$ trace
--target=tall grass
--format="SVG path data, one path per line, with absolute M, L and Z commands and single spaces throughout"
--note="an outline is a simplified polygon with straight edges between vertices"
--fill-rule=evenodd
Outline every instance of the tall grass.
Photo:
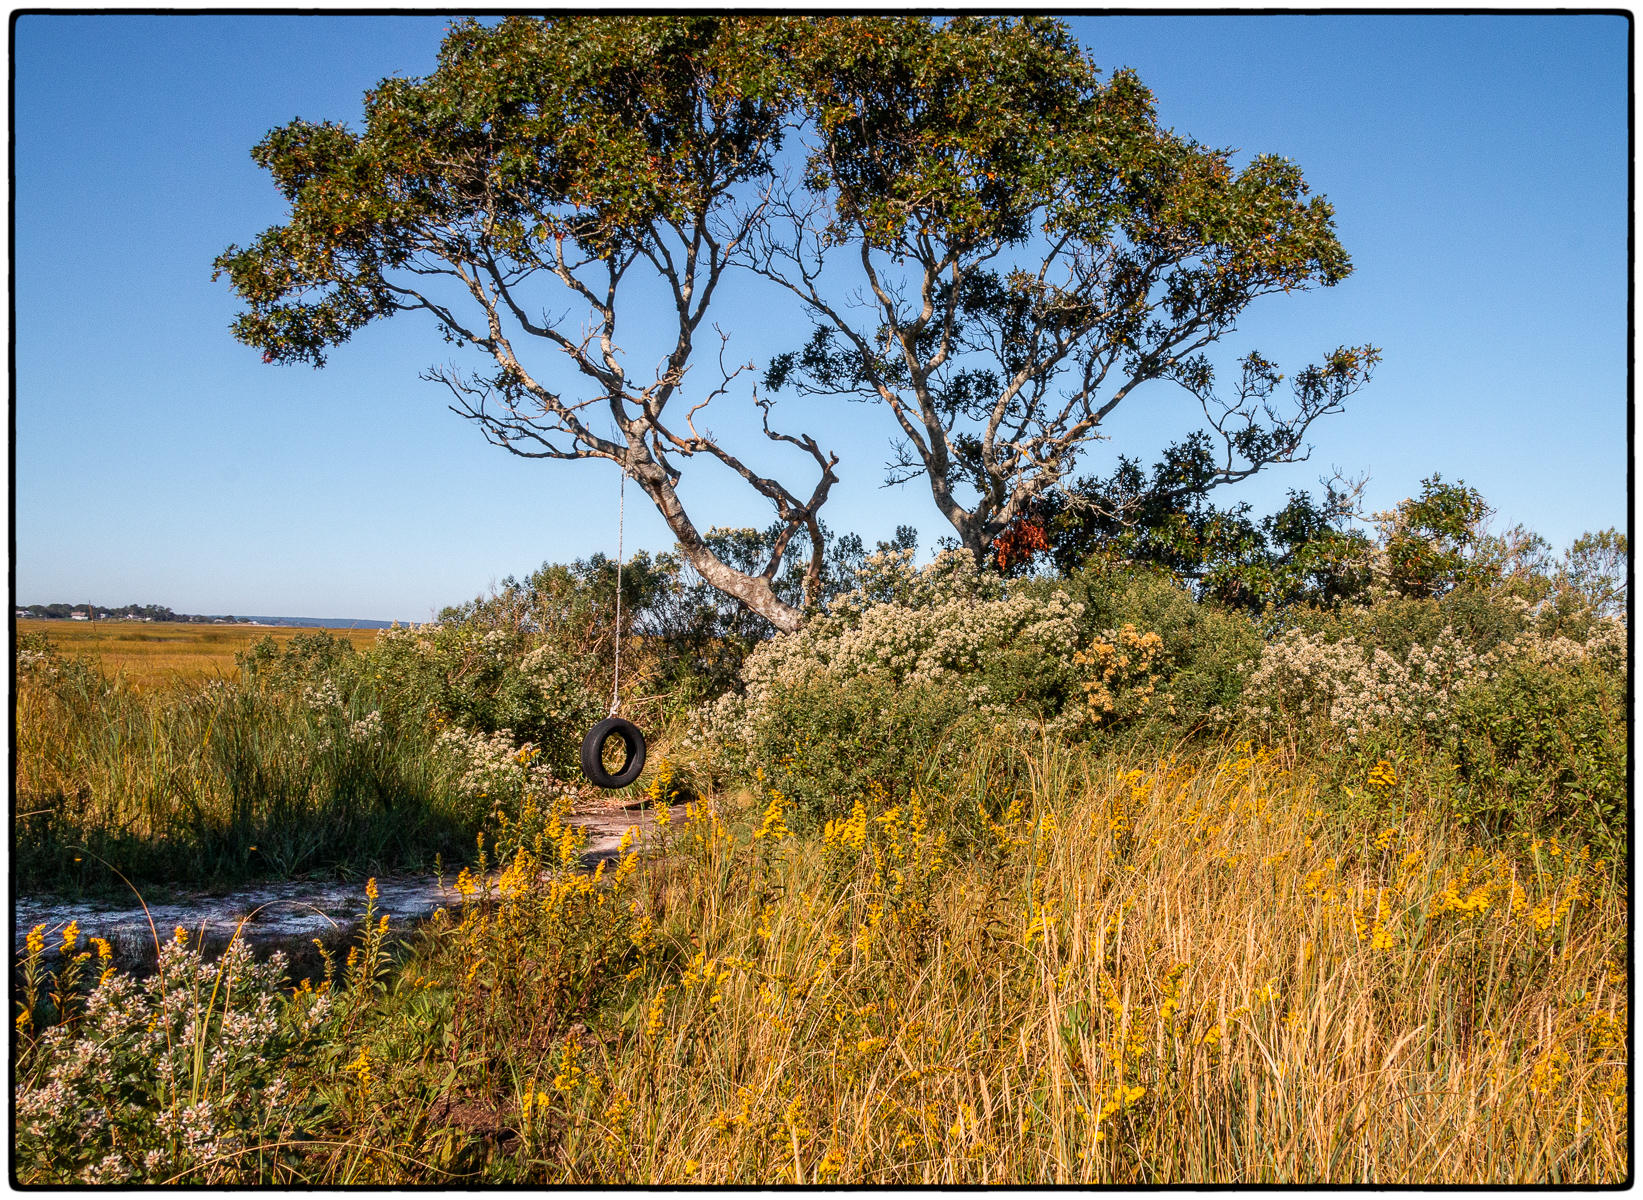
M 679 963 L 636 997 L 635 1010 L 662 1014 L 647 1027 L 634 1020 L 559 1155 L 566 1179 L 607 1175 L 644 1182 L 1038 1183 L 1592 1182 L 1620 1180 L 1626 1167 L 1624 910 L 1614 866 L 1543 844 L 1523 859 L 1471 849 L 1419 820 L 1373 832 L 1331 827 L 1314 787 L 1258 752 L 1126 770 L 1048 749 L 1027 757 L 1029 787 L 993 801 L 992 853 L 951 860 L 935 796 L 875 814 L 867 803 L 819 843 L 789 841 L 687 856 L 661 889 Z M 632 1097 L 638 1124 L 617 1155 L 594 1118 L 611 1095 Z M 980 760 L 969 783 L 984 787 L 992 768 Z
M 1613 1184 L 1625 1179 L 1629 1152 L 1625 889 L 1616 866 L 1553 840 L 1476 847 L 1419 814 L 1378 827 L 1339 817 L 1304 767 L 1247 745 L 1180 760 L 1110 762 L 1055 745 L 979 744 L 960 774 L 894 805 L 870 790 L 822 831 L 794 832 L 791 802 L 774 792 L 679 804 L 666 762 L 653 780 L 659 843 L 591 876 L 574 870 L 576 833 L 564 823 L 567 801 L 504 822 L 492 846 L 504 873 L 493 891 L 473 872 L 458 881 L 470 902 L 432 927 L 388 975 L 359 971 L 318 1052 L 291 1069 L 294 1108 L 280 1115 L 278 1168 L 199 1165 L 164 1177 L 297 1183 L 1176 1184 Z M 23 1099 L 72 1056 L 25 1058 Z M 22 1179 L 74 1178 L 67 1158 L 25 1161 Z M 1379 763 L 1361 785 L 1390 793 L 1411 783 Z M 304 990 L 292 1012 L 312 1014 Z
M 25 645 L 20 655 L 16 694 L 13 876 L 21 887 L 99 886 L 116 882 L 109 865 L 134 881 L 209 884 L 346 867 L 361 874 L 433 862 L 435 855 L 470 846 L 482 814 L 452 786 L 449 769 L 433 751 L 433 735 L 413 724 L 386 726 L 368 691 L 301 693 L 261 686 L 255 678 L 208 679 L 161 689 L 138 691 L 78 660 L 65 660 Z

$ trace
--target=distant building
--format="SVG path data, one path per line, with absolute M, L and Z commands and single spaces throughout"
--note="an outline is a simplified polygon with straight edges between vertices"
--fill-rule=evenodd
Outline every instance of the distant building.
M 80 610 L 71 611 L 70 617 L 74 620 L 84 621 L 90 619 L 89 615 L 86 611 Z

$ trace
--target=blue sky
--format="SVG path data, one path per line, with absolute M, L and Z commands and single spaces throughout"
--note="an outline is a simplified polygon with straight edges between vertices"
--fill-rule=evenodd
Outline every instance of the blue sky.
M 283 217 L 278 195 L 247 153 L 264 132 L 297 116 L 358 122 L 362 92 L 383 76 L 431 71 L 443 17 L 25 16 L 15 25 L 15 585 L 18 602 L 164 603 L 179 611 L 422 620 L 509 574 L 615 547 L 617 475 L 609 464 L 529 462 L 488 446 L 417 373 L 447 355 L 429 326 L 405 315 L 368 330 L 334 353 L 326 369 L 266 366 L 227 332 L 236 307 L 226 283 L 211 281 L 211 259 Z M 1374 342 L 1385 362 L 1346 412 L 1313 426 L 1313 461 L 1272 471 L 1238 493 L 1264 510 L 1332 468 L 1370 475 L 1369 506 L 1389 507 L 1435 470 L 1479 488 L 1505 523 L 1525 522 L 1561 548 L 1582 531 L 1627 523 L 1627 23 L 1617 16 L 1248 16 L 1079 17 L 1069 23 L 1100 67 L 1133 66 L 1156 95 L 1163 121 L 1207 144 L 1290 156 L 1332 204 L 1356 273 L 1338 288 L 1256 302 L 1225 346 L 1227 359 L 1257 348 L 1292 370 L 1343 343 Z M 881 489 L 889 416 L 851 405 L 827 414 L 821 427 L 845 462 L 824 519 L 873 540 L 912 522 L 928 546 L 947 529 L 922 484 Z M 1149 456 L 1188 427 L 1196 407 L 1167 384 L 1153 384 L 1118 409 L 1086 465 L 1103 470 L 1118 452 Z M 717 319 L 733 336 L 733 354 L 758 361 L 803 340 L 803 325 L 749 286 L 727 295 Z M 729 487 L 686 491 L 701 524 L 766 524 L 768 512 Z M 665 550 L 673 542 L 661 520 L 630 488 L 626 546 Z M 725 432 L 747 432 L 727 411 Z

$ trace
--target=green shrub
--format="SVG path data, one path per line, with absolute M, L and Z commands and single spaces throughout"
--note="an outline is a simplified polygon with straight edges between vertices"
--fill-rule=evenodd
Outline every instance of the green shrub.
M 358 654 L 351 642 L 321 629 L 297 632 L 282 646 L 269 635 L 265 635 L 235 657 L 237 666 L 243 673 L 285 690 L 329 679 L 336 679 L 357 662 Z
M 1489 653 L 1537 625 L 1535 604 L 1518 590 L 1507 588 L 1490 589 L 1465 587 L 1436 598 L 1379 593 L 1371 603 L 1330 610 L 1293 608 L 1277 615 L 1278 633 L 1294 627 L 1327 643 L 1349 638 L 1401 658 L 1417 645 L 1432 645 L 1448 628 L 1463 646 L 1478 654 Z
M 537 749 L 541 766 L 561 779 L 575 778 L 581 738 L 608 711 L 607 681 L 590 676 L 576 646 L 552 636 L 466 622 L 436 627 L 385 631 L 361 666 L 381 692 L 385 711 L 435 727 L 453 726 L 487 735 L 505 734 L 515 743 Z
M 1083 624 L 1086 632 L 1121 628 L 1125 623 L 1158 635 L 1163 645 L 1160 674 L 1166 681 L 1174 713 L 1162 710 L 1151 713 L 1151 732 L 1171 738 L 1216 728 L 1238 704 L 1248 671 L 1261 652 L 1261 637 L 1245 615 L 1211 602 L 1199 602 L 1164 571 L 1141 568 L 1125 568 L 1096 562 L 1052 584 L 1083 606 Z
M 1455 708 L 1456 733 L 1449 748 L 1456 765 L 1455 805 L 1458 818 L 1497 831 L 1518 830 L 1580 837 L 1612 857 L 1625 857 L 1630 837 L 1626 822 L 1628 713 L 1624 677 L 1586 656 L 1559 665 L 1523 656 L 1509 663 L 1488 681 L 1464 694 Z
M 699 735 L 736 769 L 757 774 L 815 820 L 844 815 L 866 788 L 881 790 L 887 802 L 904 796 L 917 781 L 942 775 L 952 766 L 951 746 L 967 739 L 1031 731 L 1077 740 L 1098 738 L 1110 744 L 1168 737 L 1210 727 L 1236 701 L 1243 666 L 1259 652 L 1259 638 L 1246 618 L 1194 601 L 1164 577 L 1091 569 L 1067 583 L 1030 579 L 1009 585 L 992 573 L 975 574 L 960 555 L 946 554 L 917 571 L 905 552 L 873 556 L 860 574 L 860 586 L 795 633 L 772 639 L 750 655 L 742 671 L 744 695 L 723 697 L 706 715 Z
M 918 783 L 951 763 L 964 726 L 980 725 L 961 687 L 932 683 L 896 686 L 883 676 L 869 674 L 841 680 L 815 677 L 775 692 L 754 725 L 747 758 L 766 786 L 787 798 L 812 825 L 849 813 L 856 799 L 865 795 L 882 806 L 901 801 Z
M 1428 805 L 1485 836 L 1558 834 L 1584 840 L 1612 854 L 1625 845 L 1626 708 L 1628 631 L 1622 622 L 1577 604 L 1554 601 L 1535 605 L 1522 592 L 1504 586 L 1493 590 L 1459 588 L 1440 598 L 1379 596 L 1373 604 L 1332 614 L 1305 613 L 1266 644 L 1246 688 L 1240 716 L 1265 737 L 1286 739 L 1330 763 L 1328 770 L 1339 782 L 1338 807 L 1385 809 L 1395 797 L 1363 790 L 1363 779 L 1378 761 L 1400 764 L 1394 773 L 1414 776 L 1395 798 L 1400 805 Z

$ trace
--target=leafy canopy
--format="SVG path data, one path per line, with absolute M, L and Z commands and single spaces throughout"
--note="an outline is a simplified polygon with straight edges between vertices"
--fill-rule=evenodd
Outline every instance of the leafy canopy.
M 863 399 L 887 406 L 901 434 L 892 479 L 927 478 L 937 505 L 978 560 L 1048 492 L 1059 489 L 1112 410 L 1145 381 L 1171 380 L 1199 400 L 1223 446 L 1210 485 L 1305 456 L 1304 431 L 1366 381 L 1379 352 L 1345 346 L 1293 377 L 1294 411 L 1281 413 L 1271 397 L 1283 374 L 1253 353 L 1231 398 L 1222 398 L 1204 352 L 1257 296 L 1337 283 L 1351 271 L 1329 208 L 1288 160 L 1262 154 L 1235 171 L 1231 151 L 1208 148 L 1159 125 L 1151 94 L 1130 71 L 1098 72 L 1060 22 L 1044 18 L 685 16 L 519 17 L 453 23 L 430 76 L 383 81 L 366 94 L 362 129 L 298 120 L 270 132 L 252 151 L 291 206 L 287 220 L 215 260 L 245 303 L 233 332 L 270 361 L 316 364 L 366 324 L 404 310 L 429 313 L 446 341 L 478 352 L 479 369 L 429 368 L 490 440 L 520 456 L 613 460 L 647 493 L 706 582 L 788 629 L 802 616 L 775 587 L 790 544 L 809 545 L 806 597 L 814 603 L 826 568 L 819 515 L 838 462 L 807 432 L 772 428 L 770 392 Z M 720 357 L 718 378 L 703 378 L 695 341 L 727 269 L 759 275 L 796 295 L 815 325 L 807 344 L 768 363 L 762 433 L 810 458 L 817 480 L 805 499 L 696 424 L 707 404 L 752 382 Z M 778 527 L 763 566 L 724 561 L 691 519 L 677 489 L 687 462 L 700 457 L 736 474 L 774 508 Z M 636 327 L 671 340 L 653 373 L 638 371 L 622 347 Z M 786 149 L 804 164 L 794 181 Z
M 1294 377 L 1295 412 L 1281 415 L 1268 400 L 1283 375 L 1259 354 L 1249 356 L 1235 399 L 1222 401 L 1203 349 L 1231 330 L 1239 313 L 1259 295 L 1335 284 L 1351 271 L 1326 200 L 1312 195 L 1295 164 L 1267 154 L 1234 171 L 1231 151 L 1208 148 L 1158 125 L 1152 96 L 1129 70 L 1102 77 L 1055 20 L 963 17 L 940 23 L 892 18 L 828 18 L 818 22 L 797 66 L 810 119 L 806 196 L 784 195 L 748 256 L 751 268 L 791 290 L 810 310 L 815 326 L 807 344 L 773 358 L 764 379 L 772 390 L 880 401 L 891 409 L 903 434 L 890 478 L 928 477 L 936 503 L 978 555 L 1046 490 L 1058 486 L 1112 409 L 1144 381 L 1170 379 L 1198 398 L 1235 459 L 1222 472 L 1230 479 L 1304 455 L 1304 429 L 1363 383 L 1379 356 L 1373 347 L 1342 347 Z M 857 274 L 858 291 L 842 289 L 843 271 Z
M 289 221 L 263 232 L 249 248 L 230 247 L 215 262 L 249 306 L 234 324 L 235 336 L 275 361 L 325 362 L 325 352 L 372 320 L 404 308 L 430 307 L 394 273 L 425 274 L 461 262 L 470 268 L 457 282 L 471 286 L 493 267 L 506 275 L 551 270 L 566 239 L 584 257 L 612 259 L 648 242 L 657 223 L 687 224 L 740 182 L 766 176 L 780 140 L 792 88 L 782 68 L 798 26 L 786 20 L 727 22 L 705 16 L 672 18 L 508 18 L 492 28 L 469 18 L 454 25 L 441 47 L 437 71 L 423 79 L 387 78 L 366 94 L 364 130 L 298 120 L 270 132 L 252 151 L 291 205 Z

